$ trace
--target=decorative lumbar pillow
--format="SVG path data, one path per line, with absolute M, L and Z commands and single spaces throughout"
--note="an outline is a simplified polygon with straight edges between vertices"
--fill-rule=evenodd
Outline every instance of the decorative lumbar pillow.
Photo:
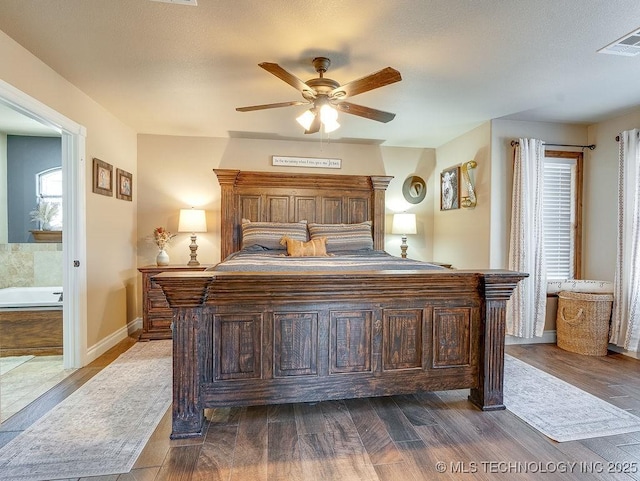
M 319 237 L 306 242 L 293 239 L 285 236 L 281 240 L 281 244 L 286 246 L 287 254 L 292 257 L 314 257 L 327 256 L 326 247 L 326 243 L 327 239 L 324 237 Z
M 304 241 L 308 241 L 307 221 L 302 221 L 295 223 L 257 222 L 252 222 L 246 219 L 242 219 L 242 242 L 241 246 L 243 249 L 255 245 L 261 246 L 267 249 L 282 250 L 285 248 L 280 244 L 280 240 L 285 236 L 295 240 Z
M 352 224 L 321 224 L 311 223 L 308 227 L 311 239 L 322 237 L 327 237 L 327 251 L 330 252 L 344 251 L 373 250 L 372 221 L 367 221 L 362 223 Z

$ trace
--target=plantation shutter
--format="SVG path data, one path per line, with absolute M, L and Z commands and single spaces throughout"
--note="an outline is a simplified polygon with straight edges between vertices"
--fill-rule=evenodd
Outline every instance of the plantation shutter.
M 544 192 L 543 205 L 544 227 L 544 240 L 547 276 L 547 280 L 561 280 L 573 278 L 574 254 L 574 242 L 575 212 L 574 199 L 576 162 L 572 159 L 559 159 L 546 157 L 544 164 Z

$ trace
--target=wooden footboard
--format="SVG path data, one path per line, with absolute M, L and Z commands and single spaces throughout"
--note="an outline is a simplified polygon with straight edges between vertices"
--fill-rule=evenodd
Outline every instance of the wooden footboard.
M 505 320 L 505 304 L 516 285 L 526 274 L 502 270 L 474 271 L 388 271 L 340 273 L 308 272 L 298 274 L 213 272 L 163 273 L 153 278 L 161 286 L 173 311 L 174 382 L 172 439 L 192 437 L 202 434 L 205 408 L 213 407 L 315 401 L 466 388 L 470 389 L 469 400 L 483 410 L 504 409 L 502 396 Z

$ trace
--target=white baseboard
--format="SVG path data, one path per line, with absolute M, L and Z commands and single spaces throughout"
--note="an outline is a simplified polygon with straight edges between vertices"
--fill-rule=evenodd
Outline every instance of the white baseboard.
M 520 338 L 513 336 L 507 335 L 505 338 L 505 345 L 527 344 L 548 343 L 556 344 L 556 330 L 548 330 L 548 331 L 544 331 L 542 337 L 528 338 Z
M 143 326 L 143 321 L 141 317 L 137 317 L 137 318 L 127 324 L 127 330 L 129 335 L 138 330 L 141 330 Z
M 635 359 L 639 359 L 640 361 L 640 352 L 634 352 L 628 351 L 621 347 L 615 345 L 609 344 L 608 349 L 617 353 L 619 353 L 630 357 Z
M 136 318 L 125 326 L 119 329 L 96 344 L 88 348 L 86 357 L 87 361 L 87 364 L 95 360 L 110 349 L 117 345 L 121 341 L 128 337 L 132 333 L 136 330 L 142 328 L 142 318 Z

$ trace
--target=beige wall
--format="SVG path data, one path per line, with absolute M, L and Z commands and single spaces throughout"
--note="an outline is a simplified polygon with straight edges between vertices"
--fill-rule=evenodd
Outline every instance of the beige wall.
M 590 126 L 588 130 L 589 142 L 597 145 L 596 149 L 592 151 L 585 162 L 584 195 L 584 219 L 585 225 L 583 243 L 584 265 L 584 276 L 587 278 L 613 281 L 616 258 L 617 226 L 617 209 L 618 143 L 615 139 L 621 132 L 640 127 L 640 109 L 636 108 L 624 115 Z
M 136 133 L 108 112 L 97 103 L 0 31 L 0 78 L 30 96 L 86 128 L 86 191 L 87 259 L 82 261 L 87 270 L 87 346 L 90 348 L 125 326 L 127 322 L 133 320 L 137 311 L 135 256 L 137 191 L 136 148 Z M 91 193 L 91 173 L 93 156 L 115 166 L 133 174 L 134 202 L 128 202 Z
M 220 261 L 219 225 L 220 191 L 213 169 L 219 168 L 220 161 L 227 147 L 228 139 L 219 139 L 199 137 L 181 137 L 146 135 L 138 135 L 138 185 L 139 189 L 137 218 L 138 228 L 138 236 L 134 243 L 137 248 L 137 265 L 141 266 L 154 264 L 158 250 L 153 241 L 153 229 L 161 226 L 173 233 L 177 233 L 179 209 L 195 207 L 207 210 L 207 233 L 202 233 L 197 235 L 198 252 L 198 261 L 202 264 L 212 264 Z M 190 259 L 190 233 L 178 233 L 166 249 L 170 259 L 170 264 L 186 264 Z
M 490 233 L 489 228 L 490 208 L 492 202 L 490 176 L 491 171 L 490 142 L 490 123 L 488 122 L 438 148 L 436 152 L 437 164 L 434 193 L 434 256 L 437 261 L 450 263 L 458 269 L 482 269 L 489 267 L 489 245 Z M 476 208 L 462 208 L 444 211 L 440 211 L 440 171 L 457 166 L 474 159 L 478 165 L 471 174 L 475 179 L 477 203 Z M 468 194 L 461 182 L 461 197 Z
M 433 240 L 434 221 L 433 216 L 433 208 L 437 183 L 434 176 L 436 161 L 434 149 L 403 148 L 393 147 L 382 147 L 381 151 L 386 175 L 393 176 L 386 193 L 386 223 L 385 250 L 395 256 L 401 256 L 401 236 L 390 233 L 394 213 L 407 212 L 416 214 L 417 234 L 407 236 L 408 249 L 406 254 L 409 258 L 426 261 L 439 260 L 433 256 L 434 245 Z M 409 175 L 415 175 L 420 177 L 426 182 L 427 192 L 424 200 L 417 204 L 412 204 L 406 201 L 402 192 L 402 187 L 405 180 Z

